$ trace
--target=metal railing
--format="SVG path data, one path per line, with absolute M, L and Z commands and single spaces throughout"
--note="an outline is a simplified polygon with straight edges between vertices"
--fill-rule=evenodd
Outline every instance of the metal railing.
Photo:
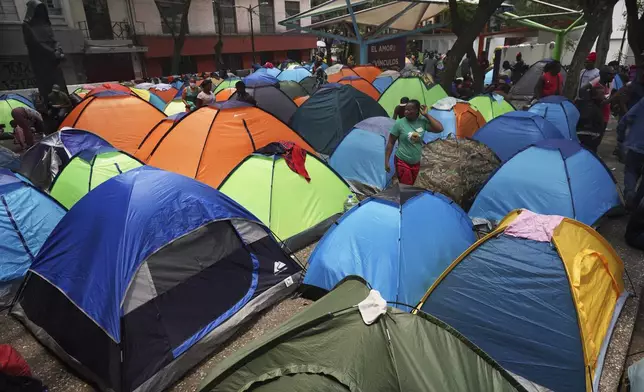
M 78 23 L 79 28 L 86 39 L 99 40 L 130 40 L 135 38 L 133 30 L 128 22 L 117 22 L 105 23 L 101 25 L 97 25 L 90 28 L 88 25 L 87 21 L 82 21 Z M 141 22 L 136 22 L 136 33 L 140 35 L 145 33 L 145 25 Z

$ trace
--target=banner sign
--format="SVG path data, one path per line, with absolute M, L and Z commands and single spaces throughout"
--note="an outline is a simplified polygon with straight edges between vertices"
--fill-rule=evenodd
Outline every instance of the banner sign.
M 383 69 L 397 67 L 401 70 L 405 65 L 406 39 L 405 37 L 401 37 L 373 44 L 368 44 L 368 62 L 373 64 L 378 67 Z

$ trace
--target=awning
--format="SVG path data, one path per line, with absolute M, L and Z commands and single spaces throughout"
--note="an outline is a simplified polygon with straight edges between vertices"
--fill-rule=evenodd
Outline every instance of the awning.
M 107 46 L 87 45 L 84 49 L 84 54 L 99 54 L 122 53 L 144 53 L 148 51 L 148 47 L 146 46 L 127 45 L 121 46 Z

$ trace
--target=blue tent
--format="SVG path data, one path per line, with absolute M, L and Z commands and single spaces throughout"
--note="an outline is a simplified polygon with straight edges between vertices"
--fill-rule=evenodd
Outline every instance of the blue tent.
M 575 219 L 590 226 L 611 209 L 621 206 L 621 201 L 614 178 L 610 172 L 599 158 L 576 142 L 563 139 L 552 139 L 539 142 L 521 151 L 502 165 L 490 178 L 478 194 L 469 212 L 470 217 L 475 217 L 498 221 L 512 210 L 524 208 L 537 213 L 551 215 L 559 215 Z
M 309 71 L 302 67 L 295 67 L 297 68 L 287 69 L 283 70 L 276 78 L 280 81 L 284 81 L 288 80 L 292 81 L 299 82 L 303 79 L 312 75 Z
M 13 151 L 2 146 L 0 146 L 0 168 L 4 168 L 12 170 L 18 170 L 20 166 L 20 155 L 13 152 Z
M 1 168 L 0 173 L 0 288 L 0 308 L 9 304 L 19 284 L 33 260 L 51 232 L 65 214 L 65 209 L 53 199 L 40 191 L 14 173 L 7 169 Z
M 482 127 L 474 134 L 473 139 L 482 142 L 492 149 L 502 161 L 505 161 L 521 150 L 530 145 L 539 141 L 547 139 L 560 139 L 564 137 L 561 133 L 553 124 L 546 120 L 538 114 L 524 111 L 514 111 L 502 115 L 492 120 Z
M 246 86 L 250 88 L 258 87 L 270 85 L 277 85 L 280 81 L 276 78 L 267 74 L 261 73 L 254 73 L 248 76 L 247 76 L 242 79 Z
M 50 236 L 35 259 L 13 313 L 30 328 L 38 328 L 40 339 L 65 361 L 104 390 L 133 391 L 161 391 L 215 349 L 243 323 L 296 288 L 302 268 L 283 252 L 266 227 L 245 209 L 217 190 L 190 178 L 150 167 L 144 166 L 114 177 L 95 188 L 71 208 Z
M 535 113 L 543 117 L 559 129 L 563 136 L 567 139 L 578 141 L 576 130 L 580 115 L 579 111 L 571 101 L 562 96 L 548 96 L 540 100 L 529 109 L 529 112 Z
M 329 159 L 330 166 L 358 192 L 365 195 L 371 195 L 385 189 L 391 182 L 395 170 L 386 173 L 383 163 L 389 132 L 395 123 L 393 119 L 386 117 L 372 117 L 358 123 L 344 138 L 337 147 Z M 395 150 L 390 159 L 390 167 L 394 167 Z
M 400 73 L 396 71 L 384 71 L 383 73 L 376 77 L 372 84 L 381 94 L 400 76 Z
M 275 68 L 266 68 L 262 67 L 258 69 L 253 73 L 264 74 L 273 77 L 277 77 L 281 72 L 279 69 Z
M 459 255 L 476 241 L 471 223 L 464 211 L 445 196 L 418 188 L 400 185 L 370 198 L 348 212 L 324 235 L 311 255 L 304 283 L 325 290 L 331 290 L 339 281 L 350 275 L 357 275 L 362 277 L 387 300 L 414 305 L 418 303 L 426 290 Z
M 301 136 L 318 152 L 328 155 L 332 153 L 340 142 L 353 128 L 356 124 L 365 119 L 378 116 L 387 117 L 387 113 L 378 102 L 366 94 L 348 85 L 328 84 L 322 87 L 296 110 L 290 121 L 290 126 Z
M 485 73 L 484 80 L 484 85 L 487 86 L 491 85 L 493 81 L 493 75 L 494 69 L 492 69 Z

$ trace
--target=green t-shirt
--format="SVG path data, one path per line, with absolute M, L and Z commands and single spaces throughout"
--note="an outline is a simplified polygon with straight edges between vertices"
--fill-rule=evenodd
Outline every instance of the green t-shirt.
M 421 115 L 415 120 L 410 122 L 407 118 L 402 118 L 397 120 L 390 132 L 394 136 L 398 138 L 398 147 L 395 155 L 400 159 L 410 164 L 415 164 L 420 162 L 423 144 L 423 137 L 426 131 L 427 132 L 430 125 L 428 120 Z M 419 141 L 413 142 L 410 138 L 410 134 L 416 131 L 419 135 Z

